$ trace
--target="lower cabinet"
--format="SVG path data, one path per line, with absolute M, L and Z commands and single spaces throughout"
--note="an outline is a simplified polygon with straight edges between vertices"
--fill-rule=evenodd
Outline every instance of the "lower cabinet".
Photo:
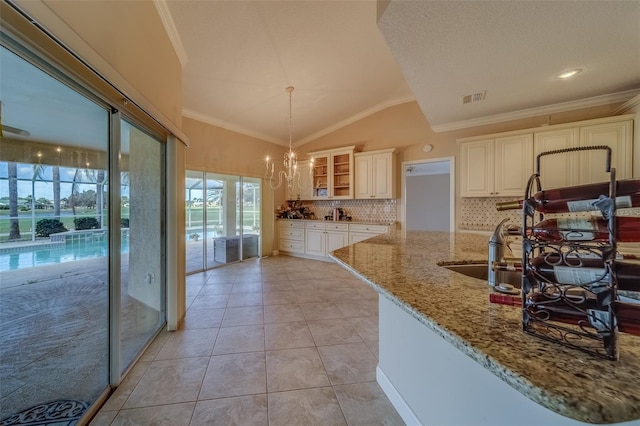
M 304 254 L 305 250 L 305 236 L 304 223 L 301 221 L 288 220 L 279 222 L 279 249 L 284 252 Z
M 307 222 L 305 225 L 305 254 L 316 256 L 321 256 L 326 257 L 332 251 L 348 245 L 348 236 L 349 224 L 334 224 Z
M 333 251 L 346 246 L 350 244 L 349 243 L 348 232 L 334 231 L 329 231 L 329 229 L 326 233 L 326 248 L 327 254 Z
M 387 232 L 389 231 L 389 227 L 385 225 L 378 225 L 356 224 L 350 225 L 349 240 L 349 244 L 354 244 Z
M 288 254 L 316 258 L 325 258 L 333 251 L 354 243 L 388 232 L 390 226 L 382 225 L 370 225 L 315 221 L 293 220 L 279 220 L 279 250 Z
M 322 230 L 312 229 L 305 229 L 305 254 L 313 255 L 318 256 L 326 256 L 326 238 L 325 236 L 326 232 Z

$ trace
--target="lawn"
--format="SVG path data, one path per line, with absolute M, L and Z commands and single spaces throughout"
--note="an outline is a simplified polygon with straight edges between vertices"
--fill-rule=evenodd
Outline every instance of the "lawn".
M 53 209 L 35 209 L 33 216 L 31 211 L 19 211 L 19 226 L 22 239 L 31 238 L 32 219 L 35 215 L 35 223 L 44 218 L 53 218 Z M 61 209 L 61 221 L 67 229 L 74 229 L 74 218 L 79 217 L 93 217 L 97 219 L 96 209 L 86 208 L 76 208 L 76 212 L 74 217 L 72 209 Z M 7 241 L 8 237 L 10 225 L 9 216 L 9 210 L 0 210 L 0 241 Z M 123 218 L 129 217 L 129 208 L 123 207 L 121 214 Z M 105 221 L 108 220 L 108 215 L 105 210 Z
M 62 209 L 60 219 L 67 229 L 74 229 L 74 217 L 97 217 L 95 209 L 83 208 L 77 208 L 74 216 L 71 209 Z M 203 221 L 203 209 L 200 207 L 194 207 L 186 211 L 186 226 L 192 231 L 196 228 L 201 228 Z M 32 211 L 19 211 L 19 225 L 22 239 L 27 239 L 31 237 L 32 219 Z M 260 222 L 260 212 L 252 207 L 245 207 L 243 211 L 243 225 L 244 229 L 253 228 L 254 222 L 259 228 Z M 0 210 L 0 241 L 4 241 L 8 240 L 9 229 L 10 225 L 8 210 Z M 221 216 L 221 209 L 218 207 L 209 207 L 207 210 L 207 219 L 210 226 L 222 223 Z M 35 209 L 35 224 L 42 218 L 53 218 L 53 210 L 49 209 Z M 129 218 L 129 207 L 123 207 L 121 214 L 123 218 Z M 105 211 L 105 221 L 109 219 Z

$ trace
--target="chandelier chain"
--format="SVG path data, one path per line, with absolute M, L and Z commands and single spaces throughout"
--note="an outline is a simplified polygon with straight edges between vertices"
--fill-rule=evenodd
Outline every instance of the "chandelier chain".
M 274 186 L 273 182 L 275 175 L 275 165 L 268 155 L 266 161 L 266 168 L 265 179 L 267 179 L 271 188 L 277 190 L 285 181 L 290 194 L 291 193 L 295 185 L 300 185 L 300 174 L 297 165 L 297 154 L 293 151 L 292 140 L 293 127 L 292 124 L 292 93 L 294 89 L 293 85 L 285 88 L 289 95 L 289 150 L 284 155 L 284 170 L 278 171 L 278 184 Z

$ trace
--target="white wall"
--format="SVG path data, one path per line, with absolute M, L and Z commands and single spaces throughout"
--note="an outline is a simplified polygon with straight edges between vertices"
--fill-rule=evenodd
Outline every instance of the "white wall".
M 412 230 L 445 231 L 449 231 L 450 227 L 450 174 L 438 174 L 436 175 L 406 176 L 406 230 Z
M 480 425 L 495 426 L 584 425 L 588 424 L 558 414 L 529 399 L 447 341 L 382 295 L 379 298 L 380 348 L 377 381 L 407 425 L 435 425 L 439 426 Z M 640 426 L 640 419 L 616 425 Z

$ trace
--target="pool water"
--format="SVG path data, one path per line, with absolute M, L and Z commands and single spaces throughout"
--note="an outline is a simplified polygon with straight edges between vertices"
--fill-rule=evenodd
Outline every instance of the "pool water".
M 39 247 L 40 246 L 23 247 L 14 251 L 4 251 L 0 253 L 0 272 L 40 266 L 50 264 L 57 264 L 107 256 L 108 254 L 108 246 L 106 241 L 97 241 L 80 244 L 74 244 L 64 243 Z M 128 240 L 122 240 L 122 253 L 129 253 Z

